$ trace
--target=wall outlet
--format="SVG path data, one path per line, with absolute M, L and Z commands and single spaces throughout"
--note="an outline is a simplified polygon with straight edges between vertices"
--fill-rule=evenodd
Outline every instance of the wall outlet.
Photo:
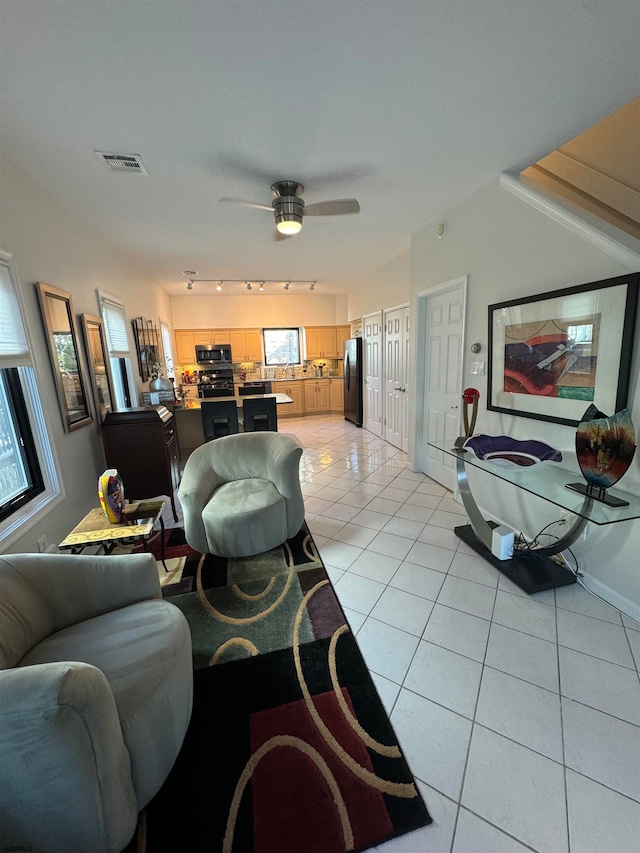
M 37 547 L 39 552 L 43 553 L 47 551 L 48 545 L 47 537 L 42 535 L 37 541 Z

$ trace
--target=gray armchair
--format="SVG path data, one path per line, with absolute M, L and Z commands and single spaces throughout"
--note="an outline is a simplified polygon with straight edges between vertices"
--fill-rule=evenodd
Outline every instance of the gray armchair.
M 188 458 L 179 489 L 179 497 L 184 515 L 185 534 L 188 544 L 197 551 L 227 557 L 240 557 L 258 554 L 276 547 L 299 532 L 304 520 L 304 505 L 299 478 L 299 464 L 303 447 L 289 435 L 270 432 L 252 432 L 223 437 L 197 448 Z
M 165 780 L 180 750 L 191 714 L 193 678 L 190 631 L 180 609 L 162 599 L 155 559 L 149 554 L 118 556 L 85 556 L 62 554 L 19 554 L 0 557 L 0 840 L 7 848 L 66 853 L 109 853 L 122 850 L 134 834 L 139 811 L 150 801 Z

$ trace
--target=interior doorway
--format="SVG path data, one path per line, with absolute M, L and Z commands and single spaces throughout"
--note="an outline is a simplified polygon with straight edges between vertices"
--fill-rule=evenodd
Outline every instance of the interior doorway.
M 363 317 L 364 383 L 364 428 L 376 435 L 381 437 L 383 428 L 382 399 L 382 370 L 383 354 L 382 345 L 383 341 L 382 318 L 382 310 Z
M 384 439 L 405 452 L 408 448 L 408 418 L 410 394 L 409 389 L 409 359 L 410 311 L 408 305 L 384 311 Z
M 463 357 L 467 275 L 418 293 L 416 311 L 416 390 L 414 467 L 454 492 L 456 484 L 454 458 L 427 446 L 427 440 L 454 441 L 461 433 L 460 417 L 463 371 Z

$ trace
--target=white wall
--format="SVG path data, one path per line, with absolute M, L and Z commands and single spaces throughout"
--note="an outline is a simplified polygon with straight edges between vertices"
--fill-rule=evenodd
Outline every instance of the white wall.
M 624 274 L 630 270 L 502 188 L 497 179 L 414 235 L 411 247 L 411 297 L 419 291 L 468 274 L 464 385 L 479 388 L 482 398 L 475 432 L 511 435 L 520 439 L 536 437 L 559 449 L 570 458 L 574 453 L 575 428 L 486 411 L 487 389 L 486 377 L 470 374 L 470 361 L 480 359 L 487 360 L 488 304 Z M 640 551 L 640 520 L 605 526 L 588 525 L 587 541 L 579 541 L 573 548 L 579 558 L 580 568 L 592 576 L 593 584 L 613 602 L 640 618 L 640 579 L 637 556 Z M 550 505 L 483 473 L 473 477 L 472 486 L 479 505 L 506 523 L 531 534 L 562 513 Z M 640 434 L 639 321 L 636 331 L 634 360 L 628 405 L 636 430 Z M 640 457 L 638 453 L 620 486 L 625 490 L 640 495 Z M 435 236 L 435 224 L 445 219 L 448 227 L 442 240 Z M 474 341 L 483 344 L 480 356 L 472 355 L 468 348 Z
M 407 250 L 372 272 L 362 281 L 354 284 L 348 295 L 348 320 L 352 321 L 379 310 L 389 308 L 409 302 L 410 288 L 410 251 Z
M 272 295 L 268 293 L 252 292 L 246 295 L 228 296 L 216 292 L 211 284 L 212 290 L 209 295 L 200 295 L 193 292 L 180 297 L 171 297 L 172 326 L 177 329 L 244 328 L 272 326 L 336 325 L 338 321 L 336 311 L 336 296 L 317 293 Z
M 66 499 L 43 518 L 38 524 L 10 546 L 10 552 L 36 551 L 36 539 L 45 534 L 50 542 L 57 544 L 97 501 L 97 476 L 106 468 L 101 440 L 96 423 L 68 434 L 64 432 L 53 380 L 34 283 L 40 280 L 71 293 L 76 317 L 82 313 L 100 314 L 96 289 L 106 290 L 124 300 L 128 320 L 140 315 L 157 322 L 159 316 L 169 317 L 170 306 L 167 294 L 138 271 L 124 254 L 89 230 L 21 172 L 6 162 L 0 166 L 0 248 L 14 255 L 26 303 L 27 319 L 36 348 L 35 355 L 40 372 L 40 391 L 50 434 L 57 450 Z M 130 342 L 138 388 L 143 387 L 138 375 L 133 336 L 130 328 Z

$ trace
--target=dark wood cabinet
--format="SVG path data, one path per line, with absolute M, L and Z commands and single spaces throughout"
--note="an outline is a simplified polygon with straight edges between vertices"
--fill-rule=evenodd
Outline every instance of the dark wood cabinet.
M 161 495 L 170 496 L 174 520 L 178 521 L 174 494 L 178 487 L 180 478 L 179 467 L 179 449 L 174 416 L 165 406 L 147 406 L 125 409 L 108 413 L 102 423 L 101 430 L 106 459 L 108 468 L 116 468 L 123 479 L 125 498 L 129 500 L 145 499 Z

